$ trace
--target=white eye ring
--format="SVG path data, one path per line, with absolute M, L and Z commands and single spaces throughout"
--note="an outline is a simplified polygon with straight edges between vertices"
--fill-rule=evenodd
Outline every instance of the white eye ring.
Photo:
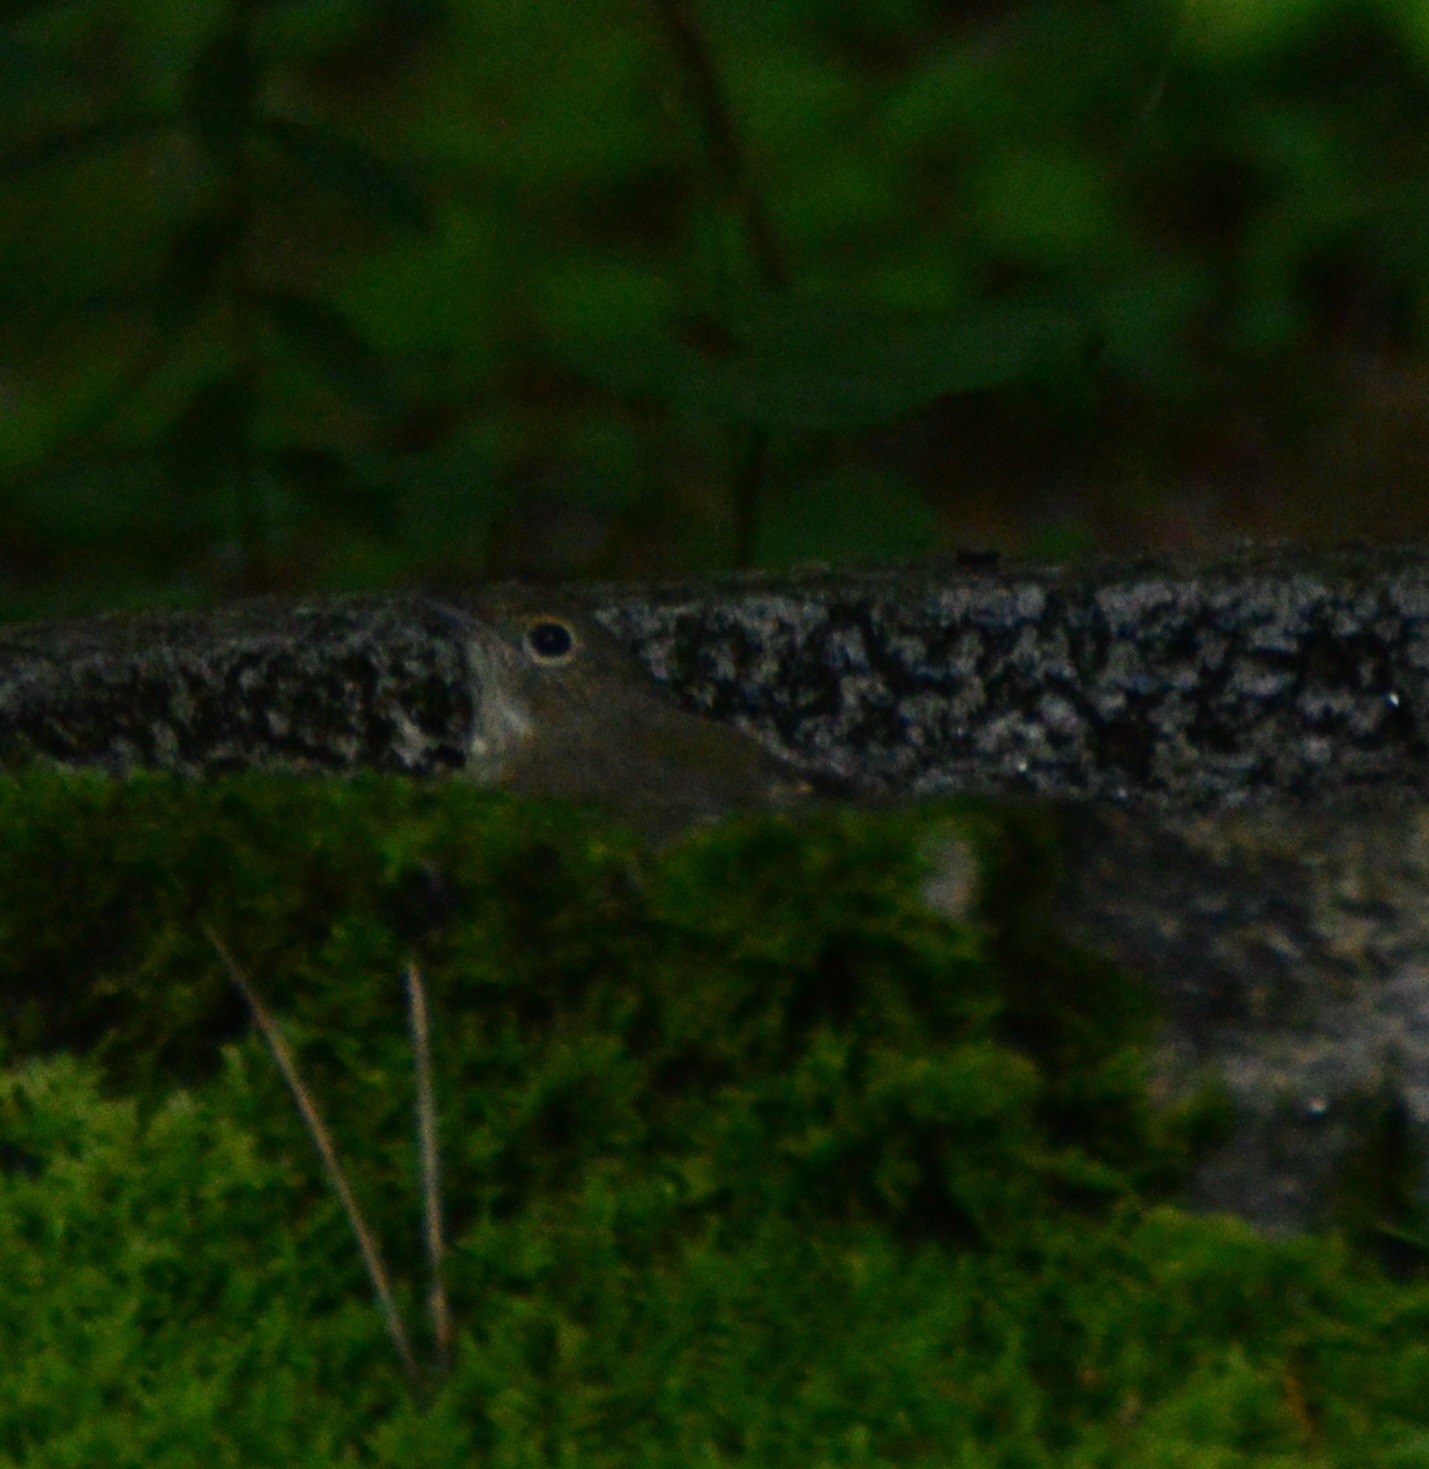
M 524 635 L 525 646 L 534 661 L 545 666 L 561 666 L 573 660 L 579 648 L 579 640 L 573 628 L 563 619 L 551 615 L 531 619 L 527 624 Z

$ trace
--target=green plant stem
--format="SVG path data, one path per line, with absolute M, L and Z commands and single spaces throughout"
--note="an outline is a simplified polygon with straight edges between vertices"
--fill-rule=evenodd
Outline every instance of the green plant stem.
M 720 185 L 741 224 L 762 284 L 769 290 L 782 293 L 790 288 L 790 273 L 784 253 L 750 169 L 723 83 L 688 0 L 651 0 L 685 80 L 687 91 L 700 120 L 711 165 Z
M 741 228 L 761 286 L 780 296 L 790 291 L 791 274 L 787 258 L 751 170 L 723 81 L 688 0 L 651 0 L 685 81 L 685 88 L 703 131 L 710 167 Z M 750 431 L 733 486 L 733 565 L 738 569 L 750 568 L 755 562 L 760 504 L 767 478 L 770 453 L 769 430 L 759 425 Z

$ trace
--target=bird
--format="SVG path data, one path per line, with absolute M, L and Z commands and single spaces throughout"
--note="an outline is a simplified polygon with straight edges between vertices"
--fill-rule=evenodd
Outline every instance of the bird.
M 264 598 L 193 612 L 103 616 L 71 622 L 21 624 L 0 630 L 0 767 L 11 769 L 32 763 L 124 773 L 152 768 L 205 777 L 249 769 L 338 776 L 370 770 L 424 778 L 449 777 L 532 796 L 560 797 L 599 806 L 660 840 L 737 809 L 789 805 L 811 792 L 808 778 L 745 729 L 686 711 L 576 597 L 510 584 L 451 597 L 421 592 L 301 599 Z
M 473 651 L 476 677 L 483 690 L 478 738 L 486 744 L 473 758 L 472 769 L 485 770 L 490 782 L 518 793 L 583 801 L 611 810 L 653 836 L 667 837 L 740 808 L 791 808 L 815 794 L 809 775 L 748 731 L 681 708 L 634 656 L 585 609 L 567 600 L 516 587 L 478 594 L 469 606 L 483 634 Z

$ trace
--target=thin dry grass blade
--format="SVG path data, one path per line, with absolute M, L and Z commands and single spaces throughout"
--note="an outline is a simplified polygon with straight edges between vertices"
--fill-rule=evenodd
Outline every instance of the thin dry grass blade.
M 444 1238 L 436 1109 L 432 1075 L 429 1019 L 425 991 L 415 959 L 409 962 L 405 972 L 416 1082 L 416 1106 L 423 1199 L 423 1215 L 430 1276 L 429 1305 L 439 1368 L 444 1374 L 450 1363 L 453 1329 L 449 1303 L 444 1280 Z
M 389 1278 L 373 1236 L 366 1223 L 335 1150 L 332 1139 L 300 1075 L 292 1055 L 260 996 L 210 924 L 203 924 L 204 931 L 232 981 L 246 1001 L 291 1092 L 357 1240 L 390 1337 L 414 1389 L 421 1390 L 421 1375 L 396 1304 Z

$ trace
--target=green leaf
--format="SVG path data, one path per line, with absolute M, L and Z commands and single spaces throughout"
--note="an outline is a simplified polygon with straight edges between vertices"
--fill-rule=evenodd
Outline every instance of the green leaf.
M 317 185 L 362 215 L 392 227 L 412 231 L 429 231 L 433 222 L 433 210 L 412 170 L 381 156 L 362 141 L 323 124 L 272 118 L 263 121 L 263 134 L 308 183 Z
M 1069 314 L 1046 305 L 990 305 L 927 321 L 904 321 L 858 307 L 797 303 L 768 312 L 751 325 L 746 357 L 706 366 L 699 391 L 706 404 L 730 418 L 770 428 L 863 428 L 893 421 L 942 396 L 1001 387 L 1026 379 L 1039 361 L 1064 350 L 1081 329 Z
M 7 111 L 11 117 L 25 116 L 49 95 L 54 86 L 59 69 L 51 59 L 31 43 L 10 35 L 0 35 L 0 94 L 5 98 Z
M 132 540 L 139 530 L 152 531 L 158 519 L 154 506 L 156 478 L 151 455 L 102 452 L 49 464 L 23 475 L 10 493 L 6 514 L 15 526 L 45 542 L 85 548 L 91 555 L 111 548 L 116 541 Z
M 255 104 L 259 74 L 250 31 L 240 20 L 229 18 L 198 51 L 187 79 L 182 115 L 195 137 L 221 167 L 230 169 L 253 133 Z
M 193 498 L 234 487 L 242 478 L 253 457 L 254 391 L 246 374 L 231 369 L 206 380 L 193 391 L 170 426 L 166 446 L 171 483 L 178 499 Z
M 0 155 L 0 180 L 18 180 L 36 172 L 58 168 L 150 138 L 172 123 L 170 118 L 154 113 L 142 113 L 103 119 L 47 134 L 17 149 Z
M 849 468 L 771 498 L 760 527 L 756 557 L 759 567 L 772 568 L 812 560 L 841 565 L 895 561 L 929 555 L 936 545 L 937 516 L 917 489 L 893 476 Z
M 177 232 L 170 246 L 157 289 L 158 299 L 157 315 L 160 327 L 169 332 L 182 332 L 201 315 L 213 296 L 213 287 L 221 266 L 231 256 L 241 237 L 242 221 L 230 208 L 218 208 L 201 213 L 185 223 Z
M 293 351 L 334 392 L 363 411 L 383 415 L 394 408 L 397 398 L 388 362 L 334 307 L 322 301 L 291 295 L 271 295 L 263 299 L 263 308 L 271 325 Z
M 716 357 L 674 340 L 566 344 L 564 350 L 590 377 L 618 390 L 676 404 L 710 417 L 771 429 L 860 430 L 898 420 L 942 396 L 1003 387 L 1028 380 L 1087 344 L 1090 326 L 1077 313 L 1045 301 L 984 303 L 930 318 L 907 318 L 864 306 L 805 301 L 761 303 L 733 327 L 729 353 Z
M 47 10 L 54 10 L 72 2 L 69 0 L 0 0 L 0 24 L 9 24 L 19 22 Z
M 274 457 L 274 466 L 286 486 L 292 489 L 306 508 L 342 525 L 346 533 L 364 533 L 390 541 L 399 531 L 393 487 L 386 479 L 367 477 L 350 457 L 326 448 L 302 447 L 283 450 Z

